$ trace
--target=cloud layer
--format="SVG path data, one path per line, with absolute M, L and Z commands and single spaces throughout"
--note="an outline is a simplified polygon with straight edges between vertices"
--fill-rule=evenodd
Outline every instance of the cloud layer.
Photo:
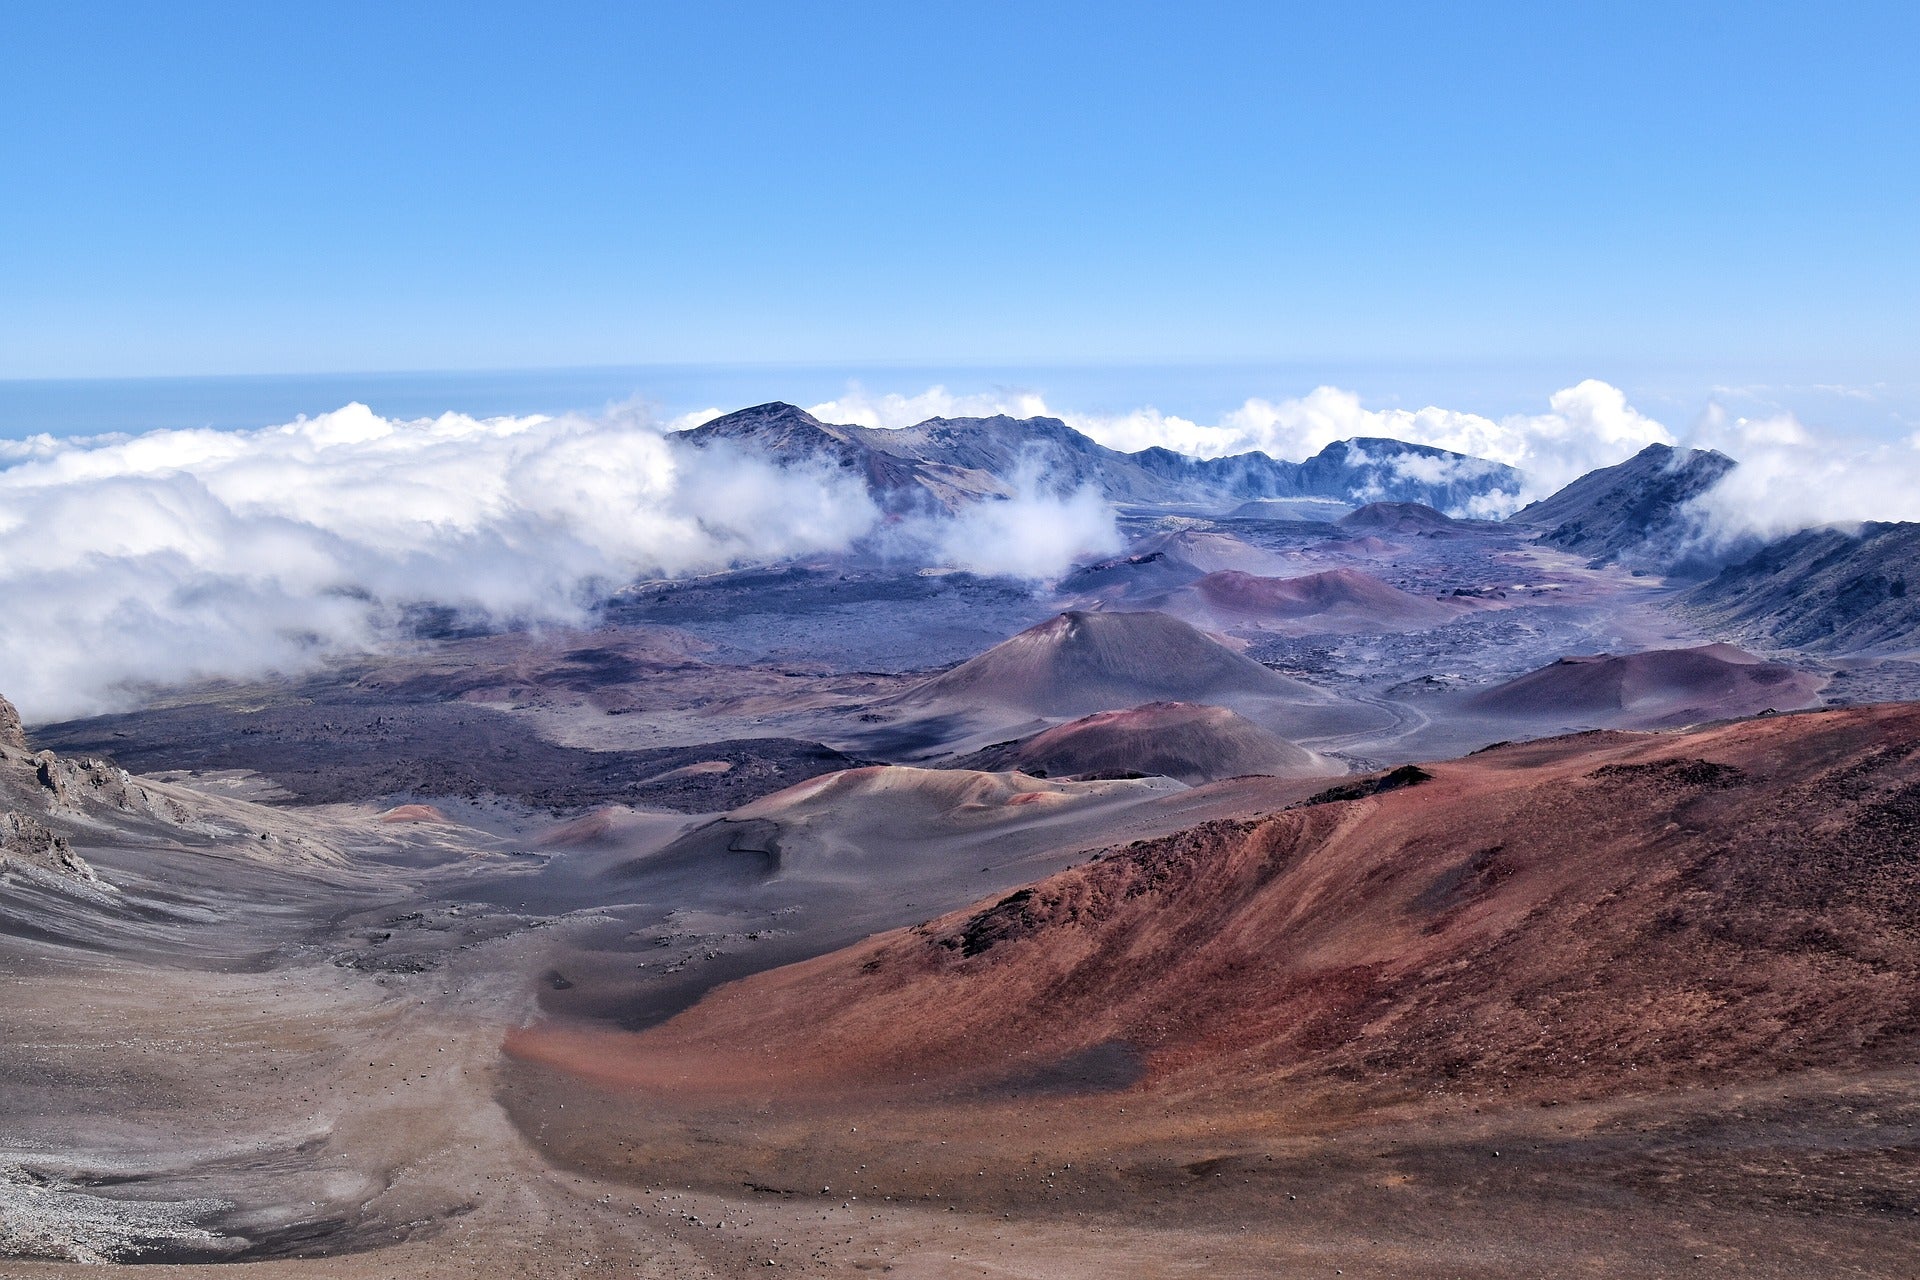
M 860 480 L 834 469 L 780 466 L 721 444 L 694 451 L 668 442 L 665 428 L 631 412 L 597 417 L 389 420 L 356 403 L 329 414 L 256 431 L 162 431 L 124 438 L 0 440 L 0 686 L 33 719 L 102 712 L 130 702 L 142 685 L 301 671 L 333 655 L 369 650 L 393 638 L 409 607 L 439 605 L 494 624 L 579 624 L 608 590 L 646 576 L 675 576 L 859 547 L 918 562 L 1040 580 L 1065 571 L 1073 557 L 1119 546 L 1111 510 L 1094 494 L 1056 495 L 1029 474 L 1010 496 L 949 517 L 885 523 Z
M 129 684 L 301 669 L 324 656 L 374 646 L 408 604 L 433 603 L 500 620 L 578 622 L 597 591 L 641 575 L 685 573 L 845 546 L 869 530 L 878 515 L 860 484 L 842 475 L 790 470 L 723 451 L 676 450 L 643 421 L 465 417 L 396 423 L 352 404 L 334 413 L 256 432 L 167 431 L 123 439 L 24 442 L 1 445 L 0 562 L 0 665 L 10 696 L 38 718 L 83 713 L 115 705 Z
M 1720 449 L 1741 463 L 1695 507 L 1707 555 L 1813 527 L 1876 520 L 1920 520 L 1920 432 L 1900 440 L 1871 440 L 1812 430 L 1788 412 L 1742 418 L 1710 404 L 1698 420 L 1677 431 L 1634 408 L 1621 388 L 1591 378 L 1552 394 L 1543 412 L 1495 417 L 1447 408 L 1369 409 L 1354 392 L 1325 385 L 1291 400 L 1251 398 L 1213 423 L 1201 423 L 1149 407 L 1108 417 L 1056 411 L 1037 393 L 1019 391 L 957 396 L 941 386 L 916 395 L 871 395 L 858 386 L 811 411 L 826 420 L 889 428 L 907 426 L 931 416 L 1054 416 L 1111 448 L 1131 451 L 1159 445 L 1203 457 L 1257 450 L 1296 461 L 1337 440 L 1371 436 L 1421 443 L 1507 464 L 1523 471 L 1526 485 L 1519 494 L 1489 496 L 1466 514 L 1498 518 L 1526 501 L 1545 496 L 1589 471 L 1620 462 L 1653 443 Z

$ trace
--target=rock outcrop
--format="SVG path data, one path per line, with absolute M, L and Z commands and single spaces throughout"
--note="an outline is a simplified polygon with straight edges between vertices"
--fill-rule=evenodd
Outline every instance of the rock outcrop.
M 98 884 L 99 878 L 89 864 L 73 851 L 67 838 L 57 834 L 35 815 L 12 810 L 0 811 L 0 875 L 21 865 Z
M 0 696 L 0 877 L 19 870 L 58 876 L 106 887 L 92 867 L 73 848 L 67 831 L 102 827 L 127 817 L 182 824 L 190 817 L 179 803 L 141 786 L 125 771 L 107 761 L 91 758 L 63 758 L 50 751 L 32 752 L 17 711 L 11 702 Z
M 0 696 L 0 747 L 12 748 L 23 752 L 30 749 L 20 715 L 14 705 L 3 696 Z
M 42 751 L 30 757 L 34 778 L 44 792 L 50 811 L 80 817 L 103 809 L 125 814 L 157 818 L 172 822 L 186 822 L 189 816 L 178 803 L 157 795 L 135 781 L 131 774 L 108 761 L 90 757 L 63 758 L 50 751 Z

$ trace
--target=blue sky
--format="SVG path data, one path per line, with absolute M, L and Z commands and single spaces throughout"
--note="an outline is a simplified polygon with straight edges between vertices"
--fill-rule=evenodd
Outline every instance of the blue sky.
M 1861 383 L 1920 379 L 1920 7 L 1909 5 L 1002 5 L 972 4 L 433 5 L 4 5 L 0 36 L 0 378 L 745 362 L 987 364 L 1136 362 L 1399 363 L 1678 369 L 1704 385 L 1716 376 Z

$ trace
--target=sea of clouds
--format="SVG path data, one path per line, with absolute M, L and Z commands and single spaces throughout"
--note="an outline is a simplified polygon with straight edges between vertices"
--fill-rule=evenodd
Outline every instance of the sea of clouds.
M 333 655 L 371 650 L 392 638 L 409 607 L 436 605 L 496 624 L 577 625 L 608 591 L 639 578 L 683 575 L 850 548 L 880 531 L 889 554 L 986 573 L 1040 579 L 1060 573 L 1073 558 L 1119 548 L 1112 513 L 1092 494 L 1053 495 L 1029 478 L 1009 498 L 946 517 L 886 523 L 858 479 L 832 469 L 782 466 L 723 445 L 696 450 L 673 446 L 662 425 L 635 411 L 585 417 L 387 419 L 359 405 L 257 431 L 171 430 L 126 437 L 0 441 L 0 680 L 28 717 L 48 720 L 122 706 L 140 686 L 303 670 Z
M 904 520 L 884 518 L 856 478 L 828 469 L 788 468 L 724 447 L 681 449 L 665 437 L 719 411 L 663 422 L 635 409 L 583 416 L 391 420 L 359 406 L 252 431 L 168 430 L 132 436 L 0 441 L 0 688 L 36 720 L 86 714 L 128 704 L 143 686 L 301 671 L 334 656 L 371 650 L 393 640 L 409 607 L 439 605 L 497 625 L 578 625 L 608 591 L 640 578 L 675 576 L 856 548 L 913 562 L 1046 581 L 1080 559 L 1121 548 L 1113 511 L 1093 492 L 1057 492 L 1029 470 L 1006 499 Z M 1554 394 L 1544 412 L 1496 419 L 1450 409 L 1367 409 L 1355 394 L 1326 386 L 1294 400 L 1251 400 L 1210 424 L 1145 409 L 1114 417 L 1055 413 L 1037 393 L 956 395 L 937 387 L 915 395 L 871 395 L 857 388 L 811 410 L 825 421 L 897 428 L 935 416 L 1057 416 L 1104 444 L 1128 451 L 1156 444 L 1207 457 L 1256 450 L 1297 461 L 1336 440 L 1375 435 L 1440 446 L 1524 469 L 1529 499 L 1656 442 L 1721 447 L 1743 463 L 1702 505 L 1716 537 L 1772 536 L 1814 524 L 1869 518 L 1920 518 L 1920 453 L 1911 441 L 1839 449 L 1790 419 L 1750 421 L 1709 412 L 1682 437 L 1635 409 L 1617 387 L 1591 380 Z

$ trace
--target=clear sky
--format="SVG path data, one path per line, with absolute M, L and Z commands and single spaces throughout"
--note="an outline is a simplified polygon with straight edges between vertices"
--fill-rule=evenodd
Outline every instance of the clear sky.
M 514 367 L 677 362 L 1424 361 L 1685 364 L 1822 380 L 1914 379 L 1920 328 L 1920 5 L 1904 4 L 941 4 L 87 4 L 5 2 L 0 18 L 0 378 Z

